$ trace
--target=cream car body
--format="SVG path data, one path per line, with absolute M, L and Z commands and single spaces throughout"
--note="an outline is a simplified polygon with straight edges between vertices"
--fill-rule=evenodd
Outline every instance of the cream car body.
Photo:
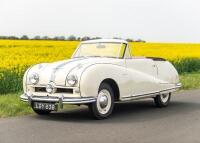
M 179 82 L 179 77 L 177 72 L 173 65 L 169 62 L 163 59 L 159 58 L 133 57 L 131 56 L 129 46 L 127 42 L 123 40 L 108 39 L 103 39 L 99 40 L 94 40 L 83 42 L 80 44 L 105 43 L 114 43 L 125 44 L 126 46 L 124 50 L 123 57 L 116 58 L 108 57 L 97 57 L 93 56 L 79 57 L 74 58 L 74 54 L 71 59 L 52 63 L 44 63 L 32 66 L 25 73 L 23 81 L 24 93 L 21 97 L 21 100 L 26 101 L 30 103 L 38 101 L 48 103 L 48 102 L 55 103 L 59 103 L 60 107 L 64 104 L 84 104 L 88 105 L 97 101 L 99 90 L 100 85 L 104 82 L 110 84 L 114 94 L 114 102 L 119 102 L 136 99 L 154 97 L 158 95 L 165 94 L 169 94 L 174 91 L 182 85 Z M 35 84 L 31 83 L 30 76 L 35 74 L 39 77 L 38 82 Z M 75 78 L 76 82 L 73 86 L 68 83 L 68 77 L 72 76 Z M 49 85 L 54 88 L 52 92 L 48 92 L 47 86 Z M 79 48 L 74 52 L 76 53 Z

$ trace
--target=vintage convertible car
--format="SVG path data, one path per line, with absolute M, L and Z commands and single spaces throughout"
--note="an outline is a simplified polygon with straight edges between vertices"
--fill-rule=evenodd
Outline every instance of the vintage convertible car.
M 62 109 L 64 104 L 87 105 L 97 119 L 102 119 L 107 117 L 113 112 L 114 103 L 139 99 L 149 98 L 153 98 L 157 107 L 164 107 L 168 105 L 170 101 L 171 93 L 177 90 L 181 85 L 179 82 L 179 77 L 177 71 L 171 63 L 161 58 L 147 57 L 131 57 L 131 50 L 127 42 L 123 40 L 109 39 L 101 39 L 99 40 L 93 40 L 81 42 L 71 59 L 52 63 L 43 63 L 32 66 L 26 71 L 23 80 L 23 84 L 24 94 L 20 97 L 22 101 L 28 102 L 34 111 L 39 115 L 48 114 L 52 111 L 57 111 L 58 109 Z

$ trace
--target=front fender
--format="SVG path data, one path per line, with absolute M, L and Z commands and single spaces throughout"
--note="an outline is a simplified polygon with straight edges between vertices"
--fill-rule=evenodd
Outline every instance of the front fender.
M 99 87 L 102 81 L 109 78 L 109 79 L 113 79 L 117 84 L 119 88 L 120 94 L 120 95 L 123 94 L 128 94 L 128 92 L 126 93 L 126 85 L 128 80 L 126 77 L 127 72 L 125 68 L 125 67 L 117 65 L 111 64 L 95 64 L 88 66 L 82 73 L 80 80 L 80 88 L 81 96 L 84 97 L 96 97 L 98 94 Z

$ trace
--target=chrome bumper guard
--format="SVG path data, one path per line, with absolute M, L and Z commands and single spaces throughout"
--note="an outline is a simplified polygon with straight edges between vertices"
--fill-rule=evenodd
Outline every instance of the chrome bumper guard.
M 95 97 L 91 97 L 77 98 L 71 98 L 67 97 L 69 98 L 62 96 L 57 97 L 47 96 L 39 96 L 29 95 L 25 93 L 26 94 L 22 94 L 20 97 L 21 101 L 28 102 L 30 106 L 32 103 L 32 101 L 36 101 L 51 102 L 59 103 L 60 108 L 63 108 L 63 104 L 82 104 L 91 103 L 96 101 L 96 98 Z
M 181 88 L 182 86 L 182 84 L 181 83 L 177 83 L 176 86 L 176 88 Z

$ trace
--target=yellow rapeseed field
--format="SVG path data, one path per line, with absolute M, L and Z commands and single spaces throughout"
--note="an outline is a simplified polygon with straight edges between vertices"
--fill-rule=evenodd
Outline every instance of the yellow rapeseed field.
M 200 58 L 200 44 L 189 44 L 171 43 L 130 43 L 131 46 L 133 50 L 134 53 L 135 51 L 135 55 L 149 56 L 160 57 L 164 58 L 168 60 L 173 60 L 185 58 Z
M 18 85 L 21 80 L 23 74 L 27 67 L 34 64 L 44 62 L 51 62 L 70 58 L 70 57 L 79 43 L 80 42 L 74 41 L 45 41 L 27 40 L 29 41 L 21 40 L 0 40 L 0 87 L 5 85 L 5 81 L 7 84 L 7 81 L 11 82 L 13 81 L 18 89 L 21 89 L 21 85 Z M 200 44 L 194 44 L 160 43 L 141 43 L 135 42 L 130 43 L 130 45 L 134 56 L 141 56 L 160 57 L 168 59 L 174 63 L 178 63 L 178 68 L 185 68 L 183 64 L 179 65 L 180 61 L 183 59 L 193 59 L 200 58 Z M 6 88 L 12 88 L 9 82 Z M 188 61 L 186 65 L 192 61 L 190 60 Z M 199 62 L 198 60 L 195 64 Z M 5 87 L 1 89 L 3 90 L 5 88 Z M 12 90 L 15 91 L 15 89 Z
M 27 41 L 23 40 L 0 40 L 0 69 L 12 69 L 16 67 L 21 69 L 24 70 L 24 68 L 33 64 L 44 62 L 50 62 L 69 58 L 72 54 L 79 43 L 80 42 L 72 41 L 37 41 L 31 40 Z M 184 58 L 200 58 L 200 44 L 179 44 L 173 43 L 175 44 L 161 43 L 132 43 L 134 42 L 130 43 L 133 55 L 138 56 L 147 56 L 160 57 L 165 58 L 169 60 L 174 60 Z
M 69 58 L 78 44 L 78 42 L 73 42 L 53 41 L 35 41 L 15 40 L 0 40 L 0 69 L 8 69 L 19 68 L 19 71 L 23 70 L 29 66 L 33 64 L 44 62 L 50 62 L 59 60 Z

